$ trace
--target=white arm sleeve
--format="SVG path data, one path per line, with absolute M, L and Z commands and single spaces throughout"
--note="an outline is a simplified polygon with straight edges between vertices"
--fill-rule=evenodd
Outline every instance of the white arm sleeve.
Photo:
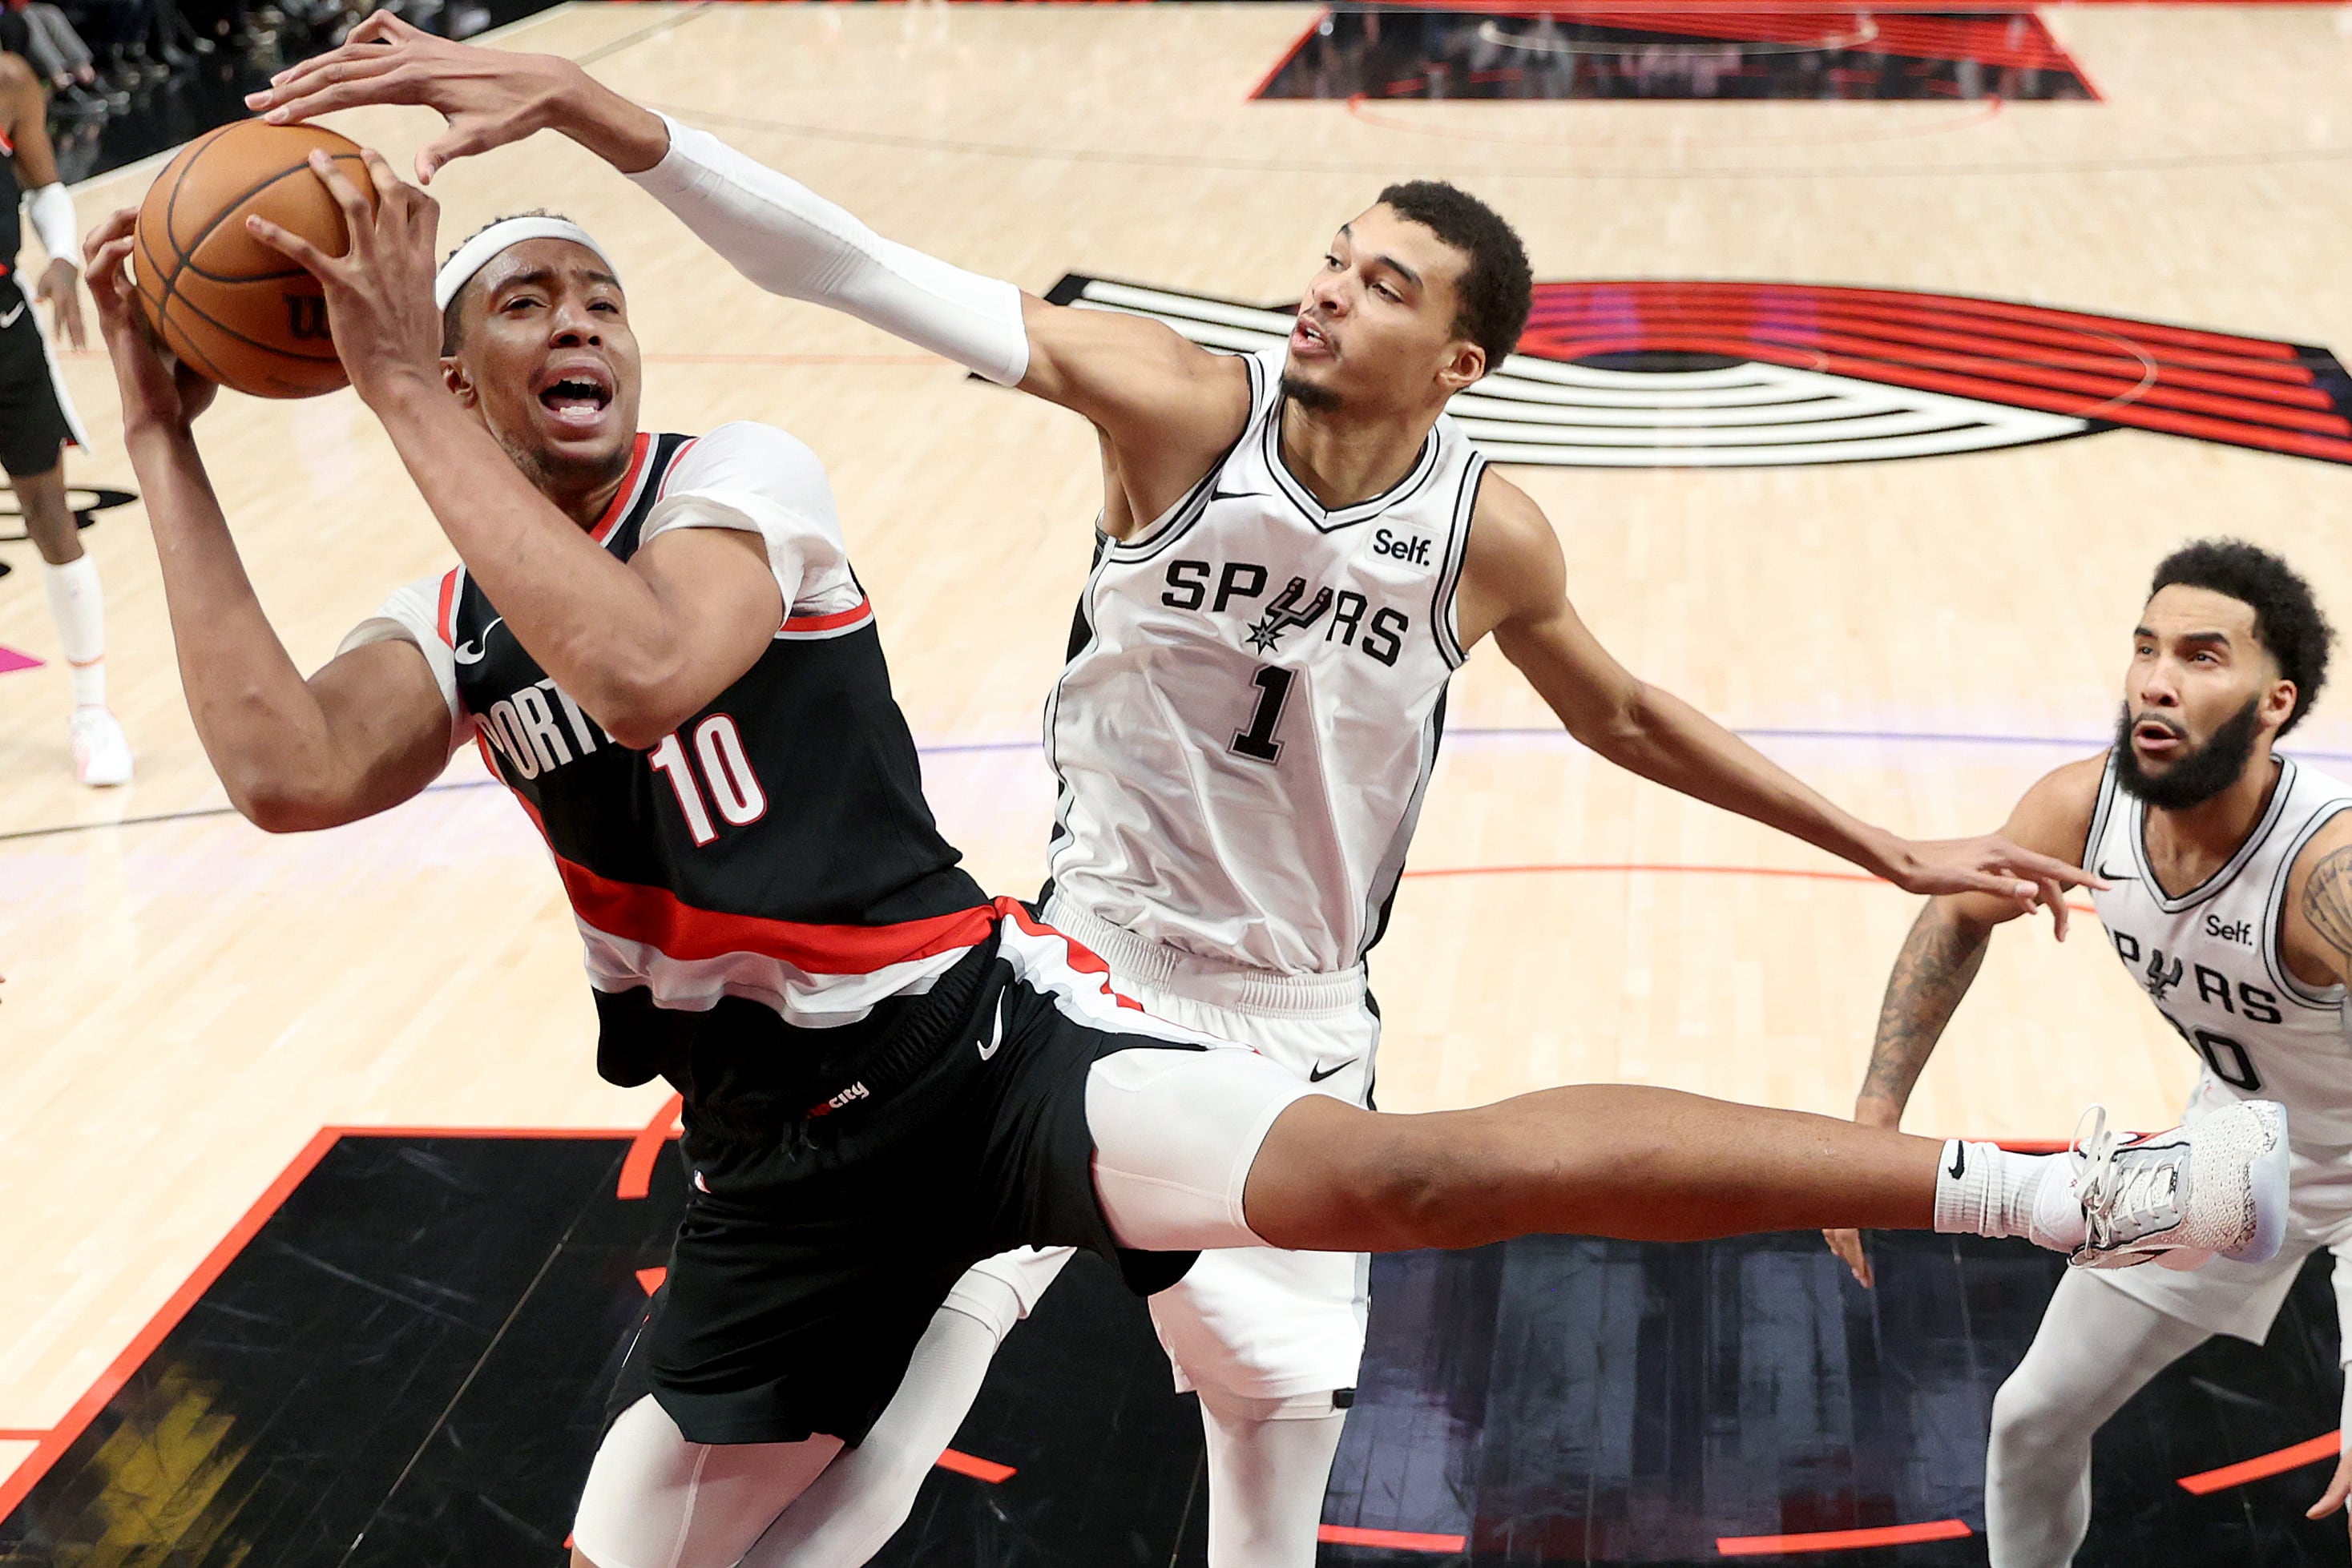
M 80 263 L 78 224 L 70 193 L 61 183 L 53 183 L 30 192 L 25 205 L 31 225 L 51 260 L 65 260 L 79 269 Z
M 718 528 L 752 533 L 761 537 L 782 595 L 786 617 L 832 613 L 854 607 L 865 598 L 853 577 L 830 486 L 822 463 L 803 443 L 773 426 L 742 421 L 719 426 L 690 444 L 673 462 L 640 534 L 641 549 L 664 532 L 681 528 Z
M 631 178 L 746 277 L 772 292 L 831 307 L 958 362 L 998 384 L 1015 386 L 1028 371 L 1029 351 L 1020 292 L 1013 284 L 970 273 L 879 235 L 846 211 L 700 131 L 665 118 L 670 145 L 659 164 Z
M 354 628 L 336 649 L 336 656 L 380 642 L 401 639 L 414 643 L 424 655 L 450 716 L 449 754 L 453 755 L 471 738 L 471 725 L 457 689 L 457 669 L 453 649 L 441 634 L 437 612 L 443 583 L 451 573 L 424 578 L 399 588 L 387 599 L 375 614 Z

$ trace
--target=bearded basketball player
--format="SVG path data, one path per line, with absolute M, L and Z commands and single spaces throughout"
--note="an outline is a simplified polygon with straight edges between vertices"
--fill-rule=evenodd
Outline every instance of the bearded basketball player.
M 43 304 L 54 312 L 55 326 L 75 350 L 86 345 L 78 290 L 79 233 L 72 201 L 59 177 L 46 126 L 47 97 L 37 73 L 19 55 L 0 51 L 0 462 L 30 538 L 42 559 L 47 600 L 70 673 L 72 700 L 67 737 L 76 778 L 91 788 L 128 784 L 134 766 L 129 743 L 106 702 L 103 601 L 96 565 L 84 551 L 68 501 L 62 458 L 66 444 L 89 446 L 59 377 L 38 311 Z M 19 189 L 26 214 L 50 259 L 29 296 L 17 274 Z
M 1486 470 L 1442 409 L 1509 350 L 1528 312 L 1528 270 L 1516 235 L 1489 210 L 1450 186 L 1401 185 L 1339 233 L 1285 351 L 1244 358 L 1208 353 L 1153 322 L 1056 308 L 875 236 L 848 214 L 716 141 L 616 99 L 561 61 L 444 45 L 382 16 L 258 99 L 289 119 L 362 101 L 427 102 L 454 121 L 419 169 L 550 126 L 632 174 L 747 275 L 774 291 L 829 304 L 1089 418 L 1102 437 L 1107 487 L 1097 559 L 1047 728 L 1061 794 L 1045 915 L 1108 961 L 1117 984 L 1162 1017 L 1250 1044 L 1301 1087 L 1368 1105 L 1378 1032 L 1363 958 L 1382 930 L 1433 760 L 1449 674 L 1490 632 L 1581 740 L 1646 776 L 1789 831 L 1916 889 L 1976 887 L 2052 903 L 2078 871 L 1992 840 L 1914 846 L 1844 815 L 1677 700 L 1634 681 L 1595 643 L 1566 601 L 1558 542 L 1528 497 Z M 1364 1339 L 1363 1258 L 1260 1250 L 1209 1255 L 1151 1306 L 1182 1385 L 1200 1390 L 1212 1472 L 1209 1558 L 1214 1568 L 1283 1568 L 1312 1563 L 1323 1492 Z M 993 1347 L 1066 1260 L 1067 1252 L 993 1259 L 959 1285 L 919 1351 L 907 1389 L 866 1443 L 784 1515 L 746 1563 L 824 1568 L 863 1563 L 903 1519 L 918 1484 L 969 1406 Z
M 2352 1082 L 2347 1082 L 2347 980 L 2352 980 L 2352 787 L 2273 751 L 2315 702 L 2326 675 L 2333 635 L 2306 583 L 2278 558 L 2242 541 L 2210 540 L 2187 544 L 2159 564 L 2133 637 L 2116 739 L 2106 754 L 2062 767 L 2026 792 L 2008 823 L 2016 841 L 2091 865 L 2105 882 L 2092 896 L 2120 960 L 2202 1064 L 2185 1114 L 2188 1124 L 2262 1095 L 2289 1107 L 2292 1157 L 2290 1215 L 2283 1249 L 2262 1265 L 2221 1260 L 2191 1274 L 2165 1269 L 2063 1278 L 2030 1351 L 1994 1400 L 1986 1498 L 1989 1552 L 1994 1568 L 2058 1568 L 2073 1560 L 2089 1527 L 2091 1443 L 2097 1428 L 2162 1369 L 2216 1333 L 2263 1343 L 2305 1258 L 2323 1246 L 2334 1250 L 2338 1305 L 2352 1301 Z M 1855 1118 L 1864 1124 L 1895 1128 L 1917 1077 L 1981 964 L 1992 929 L 2015 913 L 2000 900 L 1961 894 L 1930 901 L 1895 961 Z M 2345 1458 L 2312 1517 L 2341 1508 L 2352 1485 L 2352 1457 Z M 1854 1232 L 1829 1238 L 1865 1285 L 1870 1269 Z

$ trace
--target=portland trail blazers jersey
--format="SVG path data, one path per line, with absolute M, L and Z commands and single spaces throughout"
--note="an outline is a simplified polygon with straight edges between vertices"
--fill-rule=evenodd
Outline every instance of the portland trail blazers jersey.
M 640 434 L 629 476 L 592 537 L 621 560 L 667 527 L 730 527 L 760 533 L 783 590 L 787 618 L 756 664 L 651 750 L 621 747 L 540 666 L 464 568 L 405 589 L 352 641 L 403 634 L 424 649 L 452 706 L 453 749 L 469 736 L 544 835 L 575 915 L 603 1022 L 600 1070 L 623 1083 L 652 1077 L 684 1013 L 708 1012 L 725 997 L 763 1003 L 786 1045 L 797 1030 L 854 1024 L 890 997 L 922 991 L 993 927 L 993 913 L 937 829 L 921 792 L 917 750 L 894 699 L 871 608 L 850 570 L 821 465 L 797 441 L 768 426 L 732 423 L 699 440 Z
M 1245 357 L 1251 382 L 1250 416 L 1237 443 L 1183 500 L 1127 542 L 1102 539 L 1079 608 L 1071 659 L 1046 708 L 1046 740 L 1060 789 L 1050 864 L 1057 894 L 1148 940 L 1284 974 L 1351 968 L 1381 934 L 1438 750 L 1447 679 L 1462 661 L 1454 602 L 1483 464 L 1450 417 L 1440 417 L 1408 473 L 1383 496 L 1328 510 L 1285 467 L 1280 452 L 1282 348 Z
M 21 190 L 16 169 L 14 146 L 4 127 L 0 129 L 0 278 L 13 275 L 17 267 L 22 240 L 19 209 Z
M 2278 943 L 2289 873 L 2302 850 L 2326 823 L 2352 804 L 2352 788 L 2285 758 L 2268 808 L 2244 844 L 2212 878 L 2175 896 L 2164 893 L 2150 870 L 2144 840 L 2145 805 L 2118 787 L 2112 758 L 2102 782 L 2084 864 L 2114 884 L 2093 894 L 2095 909 L 2128 973 L 2201 1060 L 2203 1094 L 2273 1099 L 2286 1106 L 2290 1141 L 2299 1148 L 2352 1146 L 2352 1029 L 2347 1029 L 2344 987 L 2312 989 L 2287 971 Z

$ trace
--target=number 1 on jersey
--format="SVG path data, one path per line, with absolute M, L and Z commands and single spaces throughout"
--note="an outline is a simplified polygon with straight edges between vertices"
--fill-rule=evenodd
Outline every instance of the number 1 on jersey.
M 1294 681 L 1295 673 L 1287 668 L 1267 665 L 1259 667 L 1252 681 L 1260 693 L 1247 729 L 1235 734 L 1229 748 L 1241 756 L 1270 764 L 1277 761 L 1282 744 L 1273 738 Z

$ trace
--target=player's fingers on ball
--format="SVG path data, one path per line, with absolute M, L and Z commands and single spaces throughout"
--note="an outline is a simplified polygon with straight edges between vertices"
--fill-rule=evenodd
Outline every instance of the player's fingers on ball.
M 315 275 L 324 277 L 332 267 L 332 261 L 304 238 L 257 214 L 248 214 L 246 221 L 248 233 L 260 242 L 282 253 Z
M 355 232 L 360 224 L 371 215 L 368 200 L 350 178 L 323 150 L 314 149 L 308 155 L 309 165 L 341 209 L 348 225 Z

